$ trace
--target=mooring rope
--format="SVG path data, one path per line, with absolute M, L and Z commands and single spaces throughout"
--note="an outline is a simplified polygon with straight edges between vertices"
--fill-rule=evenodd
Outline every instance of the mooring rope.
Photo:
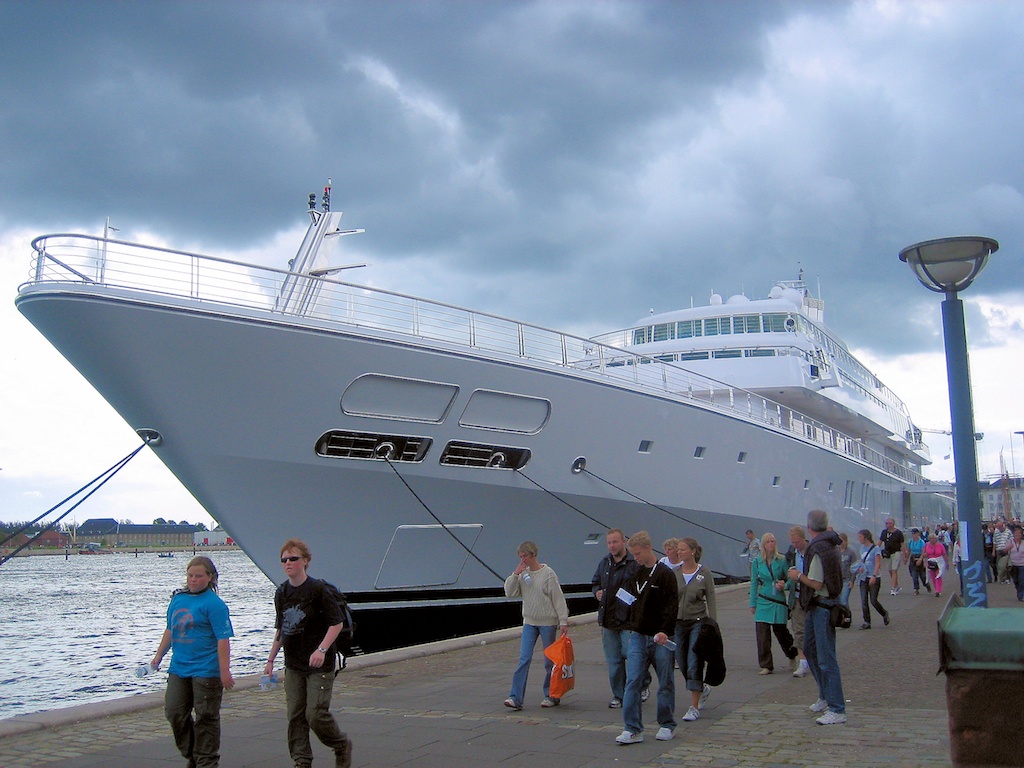
M 65 512 L 44 526 L 40 532 L 20 546 L 8 555 L 0 558 L 0 566 L 31 545 L 45 533 L 50 530 L 97 491 L 145 447 L 149 442 L 144 443 L 106 470 L 57 504 L 14 533 L 6 537 L 0 544 L 2 545 L 11 539 L 29 529 L 39 521 L 91 486 L 95 484 L 93 488 Z

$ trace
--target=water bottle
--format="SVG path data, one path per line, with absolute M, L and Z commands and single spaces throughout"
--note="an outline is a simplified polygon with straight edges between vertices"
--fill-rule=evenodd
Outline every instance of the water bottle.
M 673 652 L 677 650 L 677 643 L 670 639 L 668 639 L 662 646 L 666 648 Z
M 135 676 L 139 678 L 145 677 L 151 673 L 156 671 L 159 667 L 154 666 L 151 662 L 140 666 L 136 668 L 135 672 Z
M 260 679 L 260 691 L 267 691 L 276 689 L 278 685 L 278 678 L 275 672 L 269 675 L 263 674 Z
M 530 574 L 529 570 L 525 570 L 527 571 L 523 571 L 522 575 L 523 579 L 524 582 L 528 583 L 532 582 L 532 577 Z

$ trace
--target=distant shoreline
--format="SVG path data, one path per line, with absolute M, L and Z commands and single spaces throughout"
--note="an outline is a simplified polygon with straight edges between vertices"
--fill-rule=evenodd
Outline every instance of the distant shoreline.
M 105 547 L 99 554 L 112 554 L 125 555 L 161 553 L 185 554 L 225 551 L 241 551 L 239 546 L 235 544 L 216 544 L 212 545 L 195 545 L 194 547 L 174 546 Z M 39 556 L 81 556 L 78 547 L 64 548 L 46 547 L 44 548 L 32 548 L 26 549 L 16 555 L 16 557 Z M 6 556 L 13 550 L 5 547 L 0 553 Z

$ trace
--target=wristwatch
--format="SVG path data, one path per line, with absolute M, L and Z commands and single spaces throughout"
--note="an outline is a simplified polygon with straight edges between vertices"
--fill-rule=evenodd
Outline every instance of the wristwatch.
M 320 653 L 326 655 L 328 650 L 322 647 L 318 647 L 317 650 Z

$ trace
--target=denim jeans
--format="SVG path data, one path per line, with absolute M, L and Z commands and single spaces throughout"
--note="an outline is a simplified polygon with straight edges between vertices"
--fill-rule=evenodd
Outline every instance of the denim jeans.
M 843 579 L 843 586 L 838 600 L 844 605 L 849 606 L 849 597 L 852 588 L 850 580 Z
M 675 701 L 674 668 L 675 662 L 673 653 L 667 647 L 655 643 L 653 637 L 631 632 L 627 661 L 627 678 L 623 703 L 623 716 L 625 730 L 635 734 L 643 733 L 641 693 L 648 668 L 653 663 L 659 684 L 657 696 L 657 720 L 660 726 L 674 730 L 677 724 L 674 715 Z
M 831 625 L 829 608 L 813 606 L 807 610 L 805 625 L 804 653 L 813 677 L 818 685 L 819 698 L 826 701 L 830 712 L 845 713 L 845 701 L 836 651 L 836 630 Z
M 609 684 L 613 697 L 621 701 L 624 697 L 626 678 L 626 662 L 632 631 L 624 629 L 613 629 L 601 627 L 602 645 L 608 670 Z
M 863 622 L 870 625 L 871 619 L 870 606 L 873 606 L 883 619 L 888 616 L 888 612 L 881 604 L 878 597 L 880 589 L 880 579 L 875 579 L 874 584 L 869 581 L 864 581 L 860 582 L 860 587 Z
M 335 676 L 334 672 L 312 672 L 308 674 L 286 669 L 284 682 L 288 722 L 287 734 L 290 757 L 296 766 L 311 766 L 313 758 L 309 735 L 311 728 L 322 743 L 337 754 L 351 751 L 350 742 L 345 733 L 341 732 L 329 710 Z
M 693 648 L 698 636 L 701 625 L 699 621 L 685 623 L 677 620 L 674 639 L 677 645 L 675 653 L 679 670 L 683 673 L 686 683 L 686 689 L 690 691 L 703 691 L 703 665 L 698 660 Z
M 541 647 L 545 649 L 555 641 L 558 628 L 556 625 L 546 626 L 538 626 L 527 624 L 523 626 L 518 664 L 513 676 L 509 697 L 515 701 L 518 706 L 523 706 L 528 675 L 535 646 L 538 638 L 543 642 Z M 545 656 L 544 660 L 545 672 L 543 683 L 543 693 L 545 698 L 549 696 L 550 688 L 550 679 L 553 668 L 553 662 Z
M 182 757 L 203 768 L 219 765 L 220 732 L 220 710 L 223 693 L 223 686 L 219 678 L 184 678 L 169 673 L 165 702 L 165 716 L 171 726 L 176 745 Z M 196 715 L 194 721 L 192 715 L 193 709 Z

